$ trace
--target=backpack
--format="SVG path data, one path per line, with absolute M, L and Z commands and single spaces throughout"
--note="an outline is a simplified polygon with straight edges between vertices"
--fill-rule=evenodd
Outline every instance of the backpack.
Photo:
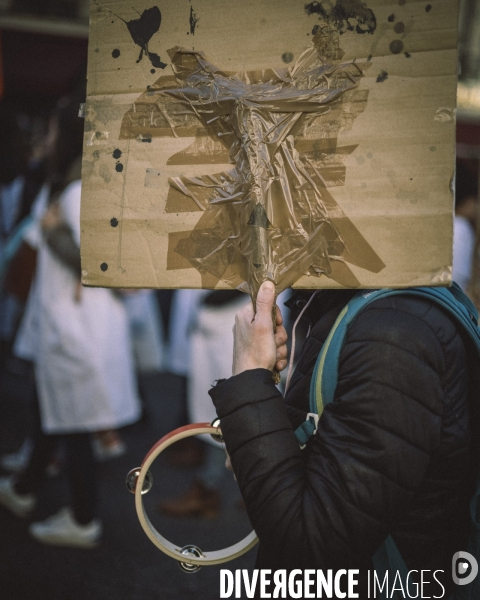
M 410 295 L 428 299 L 445 309 L 467 335 L 480 358 L 480 329 L 478 325 L 478 313 L 475 307 L 457 284 L 453 283 L 452 288 L 431 288 L 423 287 L 404 289 L 383 289 L 362 291 L 355 295 L 347 304 L 337 318 L 322 348 L 315 365 L 311 381 L 309 399 L 310 405 L 306 420 L 294 431 L 300 445 L 303 449 L 310 438 L 315 434 L 324 406 L 333 401 L 338 378 L 339 358 L 348 327 L 364 307 L 371 302 L 380 298 L 397 295 Z M 388 536 L 373 557 L 374 568 L 382 582 L 387 571 L 390 582 L 394 581 L 397 573 L 402 581 L 402 588 L 406 590 L 407 567 L 392 537 Z M 475 493 L 471 501 L 470 510 L 472 523 L 467 550 L 480 564 L 480 476 L 478 477 Z M 480 577 L 476 576 L 469 584 L 455 586 L 456 590 L 451 600 L 480 600 Z M 377 596 L 383 600 L 390 597 L 384 590 Z M 474 564 L 467 578 L 476 571 Z M 398 592 L 399 599 L 405 597 Z

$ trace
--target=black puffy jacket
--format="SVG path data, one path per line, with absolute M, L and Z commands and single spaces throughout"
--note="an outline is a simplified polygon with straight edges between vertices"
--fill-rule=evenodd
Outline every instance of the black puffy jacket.
M 424 597 L 439 596 L 443 590 L 428 571 L 444 570 L 436 575 L 450 591 L 452 554 L 465 548 L 468 526 L 468 505 L 479 463 L 470 432 L 474 402 L 468 402 L 472 356 L 468 343 L 449 316 L 429 301 L 404 295 L 375 300 L 364 309 L 349 328 L 340 356 L 338 382 L 333 402 L 325 407 L 317 432 L 305 451 L 300 450 L 293 431 L 306 417 L 311 376 L 318 353 L 341 309 L 352 295 L 350 291 L 321 292 L 308 309 L 314 326 L 303 348 L 285 402 L 266 369 L 246 371 L 220 383 L 210 391 L 219 416 L 228 452 L 252 523 L 260 541 L 256 568 L 277 569 L 361 569 L 360 597 L 367 597 L 365 589 L 367 569 L 373 569 L 371 557 L 388 534 L 392 534 L 410 570 L 426 570 Z

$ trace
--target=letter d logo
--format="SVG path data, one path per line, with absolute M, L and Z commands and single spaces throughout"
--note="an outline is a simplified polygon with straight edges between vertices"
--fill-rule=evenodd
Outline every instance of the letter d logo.
M 472 582 L 478 574 L 478 563 L 474 556 L 467 552 L 459 551 L 454 554 L 452 561 L 452 579 L 456 585 L 466 585 Z

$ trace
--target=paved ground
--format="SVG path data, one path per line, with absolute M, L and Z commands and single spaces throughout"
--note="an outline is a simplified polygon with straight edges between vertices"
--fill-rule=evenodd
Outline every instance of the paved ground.
M 219 596 L 219 567 L 202 568 L 197 574 L 184 574 L 176 562 L 157 550 L 144 534 L 136 518 L 133 495 L 126 491 L 125 475 L 131 468 L 139 465 L 146 452 L 157 439 L 179 425 L 179 386 L 176 378 L 168 374 L 160 374 L 143 381 L 147 399 L 148 419 L 123 431 L 129 450 L 127 455 L 99 466 L 102 504 L 101 511 L 104 524 L 104 540 L 100 547 L 89 551 L 55 548 L 41 545 L 30 539 L 27 529 L 28 523 L 15 517 L 0 507 L 0 600 L 216 600 Z M 178 544 L 194 543 L 205 550 L 222 548 L 240 539 L 251 530 L 245 512 L 237 506 L 238 491 L 231 475 L 225 471 L 222 515 L 213 520 L 159 518 L 155 522 L 163 535 Z M 0 373 L 0 453 L 17 449 L 28 430 L 29 404 L 32 382 L 27 373 Z M 153 473 L 154 487 L 147 497 L 149 506 L 159 498 L 177 493 L 187 488 L 194 475 L 193 470 L 182 470 L 171 467 L 162 455 L 158 460 Z M 68 500 L 64 478 L 60 477 L 46 481 L 35 517 L 43 518 L 55 512 Z M 256 555 L 254 550 L 223 567 L 232 568 L 252 568 Z

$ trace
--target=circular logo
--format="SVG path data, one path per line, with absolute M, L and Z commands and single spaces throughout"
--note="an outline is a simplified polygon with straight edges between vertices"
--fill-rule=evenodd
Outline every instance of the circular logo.
M 466 585 L 472 582 L 478 574 L 478 563 L 474 556 L 467 552 L 459 551 L 454 554 L 452 561 L 452 579 L 456 585 Z

